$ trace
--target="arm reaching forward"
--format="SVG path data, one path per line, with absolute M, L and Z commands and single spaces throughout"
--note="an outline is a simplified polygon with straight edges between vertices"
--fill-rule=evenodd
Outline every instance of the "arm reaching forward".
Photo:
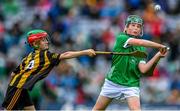
M 95 56 L 96 55 L 94 50 L 92 49 L 86 49 L 88 50 L 76 51 L 69 51 L 61 54 L 59 58 L 60 59 L 68 59 L 77 57 L 85 55 L 87 55 L 91 57 L 91 56 Z
M 138 68 L 139 66 L 139 70 L 142 71 L 140 72 L 149 76 L 153 75 L 153 72 L 159 60 L 167 55 L 167 51 L 164 51 L 163 53 L 159 51 L 152 59 L 145 64 L 146 63 L 139 63 Z
M 130 40 L 129 38 L 128 44 L 138 46 L 148 47 L 151 48 L 155 48 L 159 49 L 159 50 L 161 54 L 165 54 L 169 49 L 167 46 L 154 42 L 147 40 L 145 40 L 132 38 Z
M 159 49 L 167 47 L 166 46 L 158 43 L 146 40 L 139 39 L 131 38 L 130 40 L 129 38 L 128 44 L 138 46 L 142 46 L 152 48 L 158 48 Z

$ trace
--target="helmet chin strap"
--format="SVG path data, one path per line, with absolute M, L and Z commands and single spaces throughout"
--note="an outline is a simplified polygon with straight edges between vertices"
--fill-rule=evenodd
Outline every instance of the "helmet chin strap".
M 34 49 L 39 49 L 41 47 L 38 45 L 32 46 Z
M 143 35 L 143 29 L 142 27 L 140 37 L 144 36 Z
M 36 50 L 41 48 L 40 47 L 39 45 L 34 45 L 36 46 L 31 46 Z M 46 49 L 41 49 L 42 50 L 48 50 L 49 48 L 49 47 Z

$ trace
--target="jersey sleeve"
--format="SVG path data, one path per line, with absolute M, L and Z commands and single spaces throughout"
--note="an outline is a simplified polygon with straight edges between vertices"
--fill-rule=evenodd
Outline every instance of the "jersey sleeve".
M 59 60 L 60 54 L 56 53 L 53 53 L 49 51 L 48 50 L 47 55 L 49 59 L 51 64 L 55 66 L 59 64 L 60 60 L 60 58 Z
M 128 46 L 128 42 L 131 38 L 126 35 L 119 35 L 116 40 L 116 45 L 120 46 L 122 48 L 126 48 L 130 46 L 129 44 Z
M 123 47 L 126 48 L 130 47 L 132 45 L 128 44 L 128 43 L 130 39 L 131 39 L 133 38 L 128 38 L 124 44 Z

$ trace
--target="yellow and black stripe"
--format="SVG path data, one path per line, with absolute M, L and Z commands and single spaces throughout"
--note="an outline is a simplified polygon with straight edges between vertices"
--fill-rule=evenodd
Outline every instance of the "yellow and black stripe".
M 23 89 L 17 89 L 10 102 L 6 109 L 8 110 L 12 110 L 15 105 L 17 102 L 21 94 L 22 90 Z
M 36 50 L 35 51 L 31 53 L 26 57 L 24 58 L 22 62 L 17 68 L 15 71 L 13 71 L 16 75 L 13 77 L 10 83 L 10 86 L 16 86 L 18 88 L 32 89 L 32 88 L 37 81 L 43 79 L 45 77 L 46 77 L 53 67 L 59 63 L 59 58 L 60 54 L 52 53 L 46 50 L 42 51 Z M 30 63 L 30 62 L 34 61 L 33 67 L 32 67 L 29 69 L 28 67 Z
M 14 71 L 15 75 L 16 74 L 12 79 L 10 83 L 10 86 L 16 86 L 18 82 L 21 78 L 22 75 L 28 71 L 29 70 L 25 70 L 25 67 L 27 67 L 30 61 L 31 59 L 32 61 L 32 54 L 31 52 L 19 66 L 18 69 L 18 73 Z M 24 64 L 25 64 L 25 65 L 24 66 Z

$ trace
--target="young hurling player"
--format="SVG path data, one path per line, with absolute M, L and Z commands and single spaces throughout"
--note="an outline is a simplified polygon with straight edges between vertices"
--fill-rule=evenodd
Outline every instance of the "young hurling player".
M 110 103 L 113 99 L 115 99 L 126 100 L 129 108 L 131 110 L 140 110 L 139 87 L 140 77 L 143 75 L 152 75 L 154 69 L 158 62 L 162 57 L 166 56 L 167 52 L 166 46 L 153 42 L 147 40 L 143 40 L 139 38 L 143 35 L 143 21 L 139 16 L 135 15 L 129 15 L 125 23 L 125 25 L 124 32 L 121 33 L 117 36 L 115 44 L 113 50 L 115 52 L 127 52 L 125 53 L 131 52 L 137 50 L 141 51 L 145 51 L 145 47 L 156 48 L 160 50 L 160 51 L 156 53 L 152 59 L 147 62 L 142 58 L 139 58 L 131 56 L 125 56 L 113 55 L 111 68 L 106 77 L 105 80 L 104 84 L 95 105 L 94 104 L 93 110 L 104 110 Z
M 96 55 L 93 49 L 84 50 L 80 51 L 69 51 L 61 54 L 55 53 L 50 52 L 48 49 L 49 48 L 47 39 L 48 35 L 44 30 L 33 30 L 29 32 L 28 31 L 27 37 L 28 35 L 28 42 L 34 49 L 34 51 L 32 52 L 22 60 L 22 63 L 13 71 L 11 75 L 12 77 L 9 83 L 4 101 L 2 105 L 6 110 L 35 110 L 35 108 L 30 97 L 29 92 L 37 82 L 46 77 L 53 67 L 59 64 L 60 60 L 64 59 L 68 59 L 84 55 L 92 56 Z

